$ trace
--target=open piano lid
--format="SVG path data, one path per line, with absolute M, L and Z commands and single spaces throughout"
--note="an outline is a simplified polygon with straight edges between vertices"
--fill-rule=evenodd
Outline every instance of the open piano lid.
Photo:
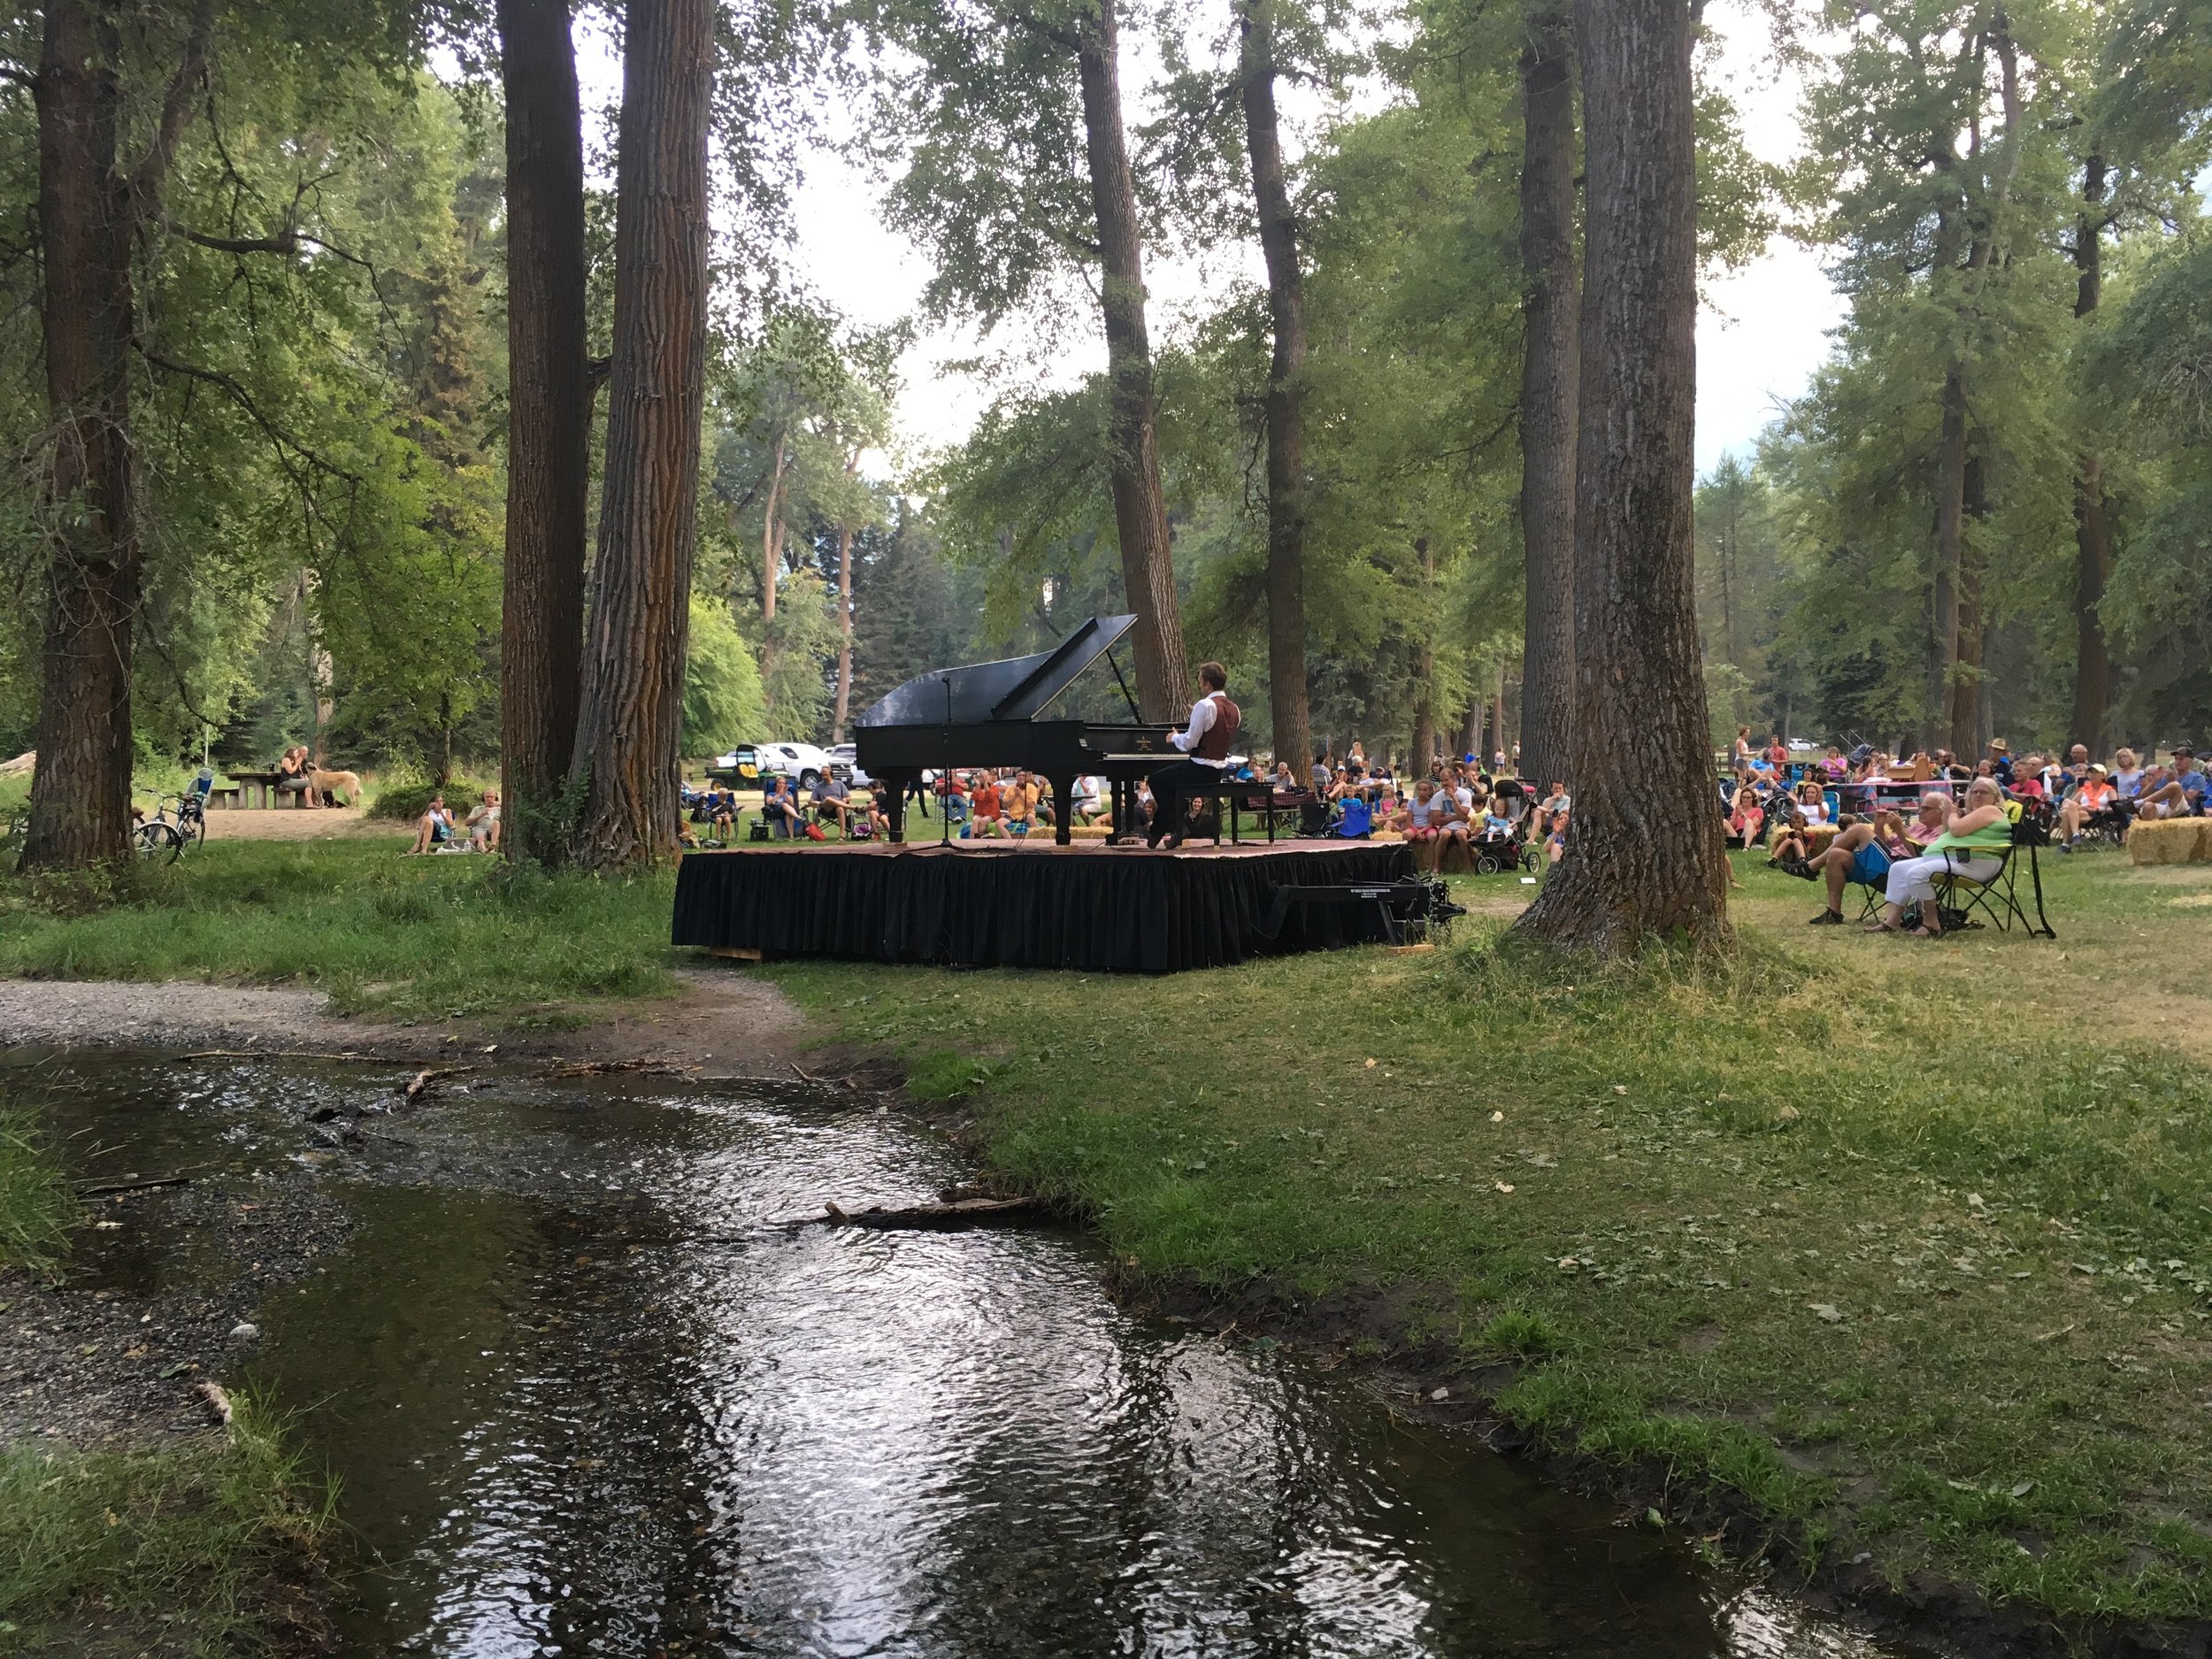
M 1071 684 L 1135 626 L 1138 618 L 1131 614 L 1088 618 L 1053 649 L 1026 657 L 934 671 L 909 680 L 887 695 L 858 718 L 857 727 L 962 726 L 1035 719 Z

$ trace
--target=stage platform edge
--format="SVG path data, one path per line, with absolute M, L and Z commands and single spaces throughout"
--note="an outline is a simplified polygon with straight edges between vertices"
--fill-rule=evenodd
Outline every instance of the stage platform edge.
M 1263 936 L 1277 887 L 1385 882 L 1413 876 L 1412 850 L 1403 843 L 1279 842 L 1273 846 L 1150 851 L 1134 849 L 910 845 L 749 849 L 687 853 L 680 864 L 672 928 L 673 945 L 795 957 L 948 965 L 1158 973 L 1233 964 L 1253 957 L 1383 941 L 1381 918 L 1364 905 L 1295 906 L 1276 938 Z

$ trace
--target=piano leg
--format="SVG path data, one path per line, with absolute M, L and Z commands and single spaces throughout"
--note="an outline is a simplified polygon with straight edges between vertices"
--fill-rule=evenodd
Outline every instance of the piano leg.
M 1067 846 L 1071 843 L 1072 810 L 1075 798 L 1076 777 L 1070 775 L 1049 778 L 1053 793 L 1055 810 L 1054 839 L 1056 845 Z

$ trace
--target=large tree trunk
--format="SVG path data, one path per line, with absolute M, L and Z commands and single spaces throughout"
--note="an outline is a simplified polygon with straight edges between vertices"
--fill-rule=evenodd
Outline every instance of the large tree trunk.
M 833 745 L 843 743 L 849 707 L 852 671 L 853 638 L 851 552 L 855 533 L 849 525 L 839 526 L 839 607 L 840 642 L 833 727 Z
M 711 0 L 632 0 L 626 11 L 617 194 L 615 329 L 599 541 L 591 575 L 586 677 L 573 770 L 587 791 L 574 854 L 588 868 L 649 864 L 673 848 L 677 821 L 682 691 L 693 557 L 703 397 L 708 239 L 706 142 L 712 48 Z
M 2078 561 L 2075 603 L 2078 655 L 2071 729 L 2074 740 L 2088 746 L 2092 756 L 2102 755 L 2110 694 L 2110 663 L 2099 607 L 2115 561 L 2112 537 L 2103 492 L 2101 457 L 2093 446 L 2084 448 L 2079 458 L 2075 495 Z M 2106 165 L 2101 157 L 2092 155 L 2084 163 L 2083 211 L 2078 221 L 2075 256 L 2078 274 L 2075 314 L 2078 319 L 2091 316 L 2101 301 L 2101 239 L 2105 220 Z
M 1983 586 L 1986 553 L 1980 533 L 1988 513 L 1984 462 L 1980 455 L 1970 452 L 1965 461 L 1962 516 L 1967 528 L 1962 535 L 1956 569 L 1955 599 L 1956 652 L 1950 686 L 1947 746 L 1970 764 L 1980 749 L 1979 733 L 1985 631 Z
M 1517 928 L 1539 938 L 1610 955 L 1631 953 L 1653 933 L 1681 933 L 1700 943 L 1724 938 L 1726 874 L 1693 603 L 1695 252 L 1691 11 L 1678 0 L 1583 0 L 1576 17 L 1584 99 L 1587 189 L 1576 518 L 1574 821 L 1567 850 Z
M 1958 579 L 1963 534 L 1968 456 L 1967 408 L 1963 367 L 1955 365 L 1947 373 L 1942 388 L 1937 464 L 1935 524 L 1934 626 L 1929 687 L 1929 710 L 1922 748 L 1938 747 L 1936 733 L 1946 727 L 1955 681 L 1960 634 Z
M 1416 650 L 1414 668 L 1413 711 L 1410 764 L 1417 774 L 1427 766 L 1435 747 L 1433 680 L 1434 668 L 1433 650 L 1425 635 L 1428 626 L 1425 618 L 1433 582 L 1434 560 L 1432 544 L 1427 537 L 1417 538 L 1415 546 L 1421 569 L 1424 588 L 1423 606 L 1425 635 Z
M 40 171 L 38 219 L 43 277 L 42 320 L 52 449 L 48 502 L 51 547 L 29 828 L 21 868 L 79 868 L 125 859 L 129 852 L 134 626 L 141 598 L 142 564 L 135 514 L 127 356 L 135 322 L 130 267 L 133 204 L 118 154 L 120 48 L 112 18 L 81 0 L 53 0 L 46 6 L 42 58 L 35 88 Z
M 1929 726 L 1959 752 L 1970 756 L 1977 749 L 1971 720 L 1962 726 L 1958 710 L 1973 709 L 1978 668 L 1961 663 L 1962 639 L 1978 643 L 1979 618 L 1962 615 L 1965 603 L 1979 608 L 1979 571 L 1965 571 L 1962 562 L 1976 555 L 1966 547 L 1965 525 L 1969 516 L 1968 365 L 1962 356 L 1947 367 L 1942 394 L 1937 474 L 1934 662 L 1932 666 Z M 1965 306 L 1977 304 L 2004 229 L 2001 219 L 2024 157 L 2022 98 L 2016 48 L 2002 6 L 1998 7 L 1985 41 L 2000 59 L 2004 158 L 1970 243 L 1960 292 Z M 1948 269 L 1972 203 L 1961 201 L 1955 217 L 1947 212 L 1940 220 L 1936 243 L 1937 267 Z M 1978 121 L 1971 128 L 1968 161 L 1977 165 L 1984 150 Z
M 1574 256 L 1576 166 L 1574 90 L 1567 19 L 1546 9 L 1531 17 L 1521 61 L 1525 131 L 1520 248 L 1524 285 L 1524 357 L 1520 413 L 1523 465 L 1520 508 L 1525 545 L 1525 597 L 1521 739 L 1525 771 L 1547 783 L 1569 777 L 1573 729 L 1575 503 L 1578 296 Z
M 1302 408 L 1306 329 L 1295 219 L 1285 178 L 1275 95 L 1277 71 L 1271 0 L 1243 0 L 1241 21 L 1241 96 L 1262 250 L 1268 274 L 1273 348 L 1265 406 L 1268 493 L 1267 592 L 1271 710 L 1275 756 L 1289 759 L 1302 776 L 1313 757 L 1305 661 L 1305 623 L 1302 585 L 1304 539 Z
M 557 864 L 567 856 L 569 830 L 556 804 L 573 760 L 580 682 L 592 391 L 589 381 L 586 302 L 587 270 L 580 103 L 566 0 L 498 0 L 506 127 L 510 380 L 510 437 L 503 603 L 502 741 L 505 827 L 501 841 L 509 856 Z
M 1078 22 L 1078 52 L 1088 162 L 1102 259 L 1101 303 L 1109 354 L 1110 479 L 1127 603 L 1140 618 L 1134 634 L 1139 695 L 1148 719 L 1170 719 L 1194 693 L 1181 627 L 1155 426 L 1154 373 L 1147 326 L 1141 230 L 1126 149 L 1119 86 L 1116 0 L 1102 0 Z

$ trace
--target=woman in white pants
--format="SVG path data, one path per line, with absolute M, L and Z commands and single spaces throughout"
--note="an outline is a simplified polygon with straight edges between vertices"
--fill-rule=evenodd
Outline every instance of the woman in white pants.
M 1886 879 L 1886 906 L 1879 920 L 1869 925 L 1869 932 L 1909 932 L 1920 937 L 1934 937 L 1941 931 L 1935 881 L 1947 875 L 1983 882 L 1997 875 L 2002 858 L 1991 844 L 2006 818 L 2001 790 L 1992 777 L 1978 777 L 1970 784 L 1963 809 L 1954 813 L 1926 856 L 1892 863 Z M 1920 924 L 1908 930 L 1902 926 L 1906 907 L 1919 906 Z

